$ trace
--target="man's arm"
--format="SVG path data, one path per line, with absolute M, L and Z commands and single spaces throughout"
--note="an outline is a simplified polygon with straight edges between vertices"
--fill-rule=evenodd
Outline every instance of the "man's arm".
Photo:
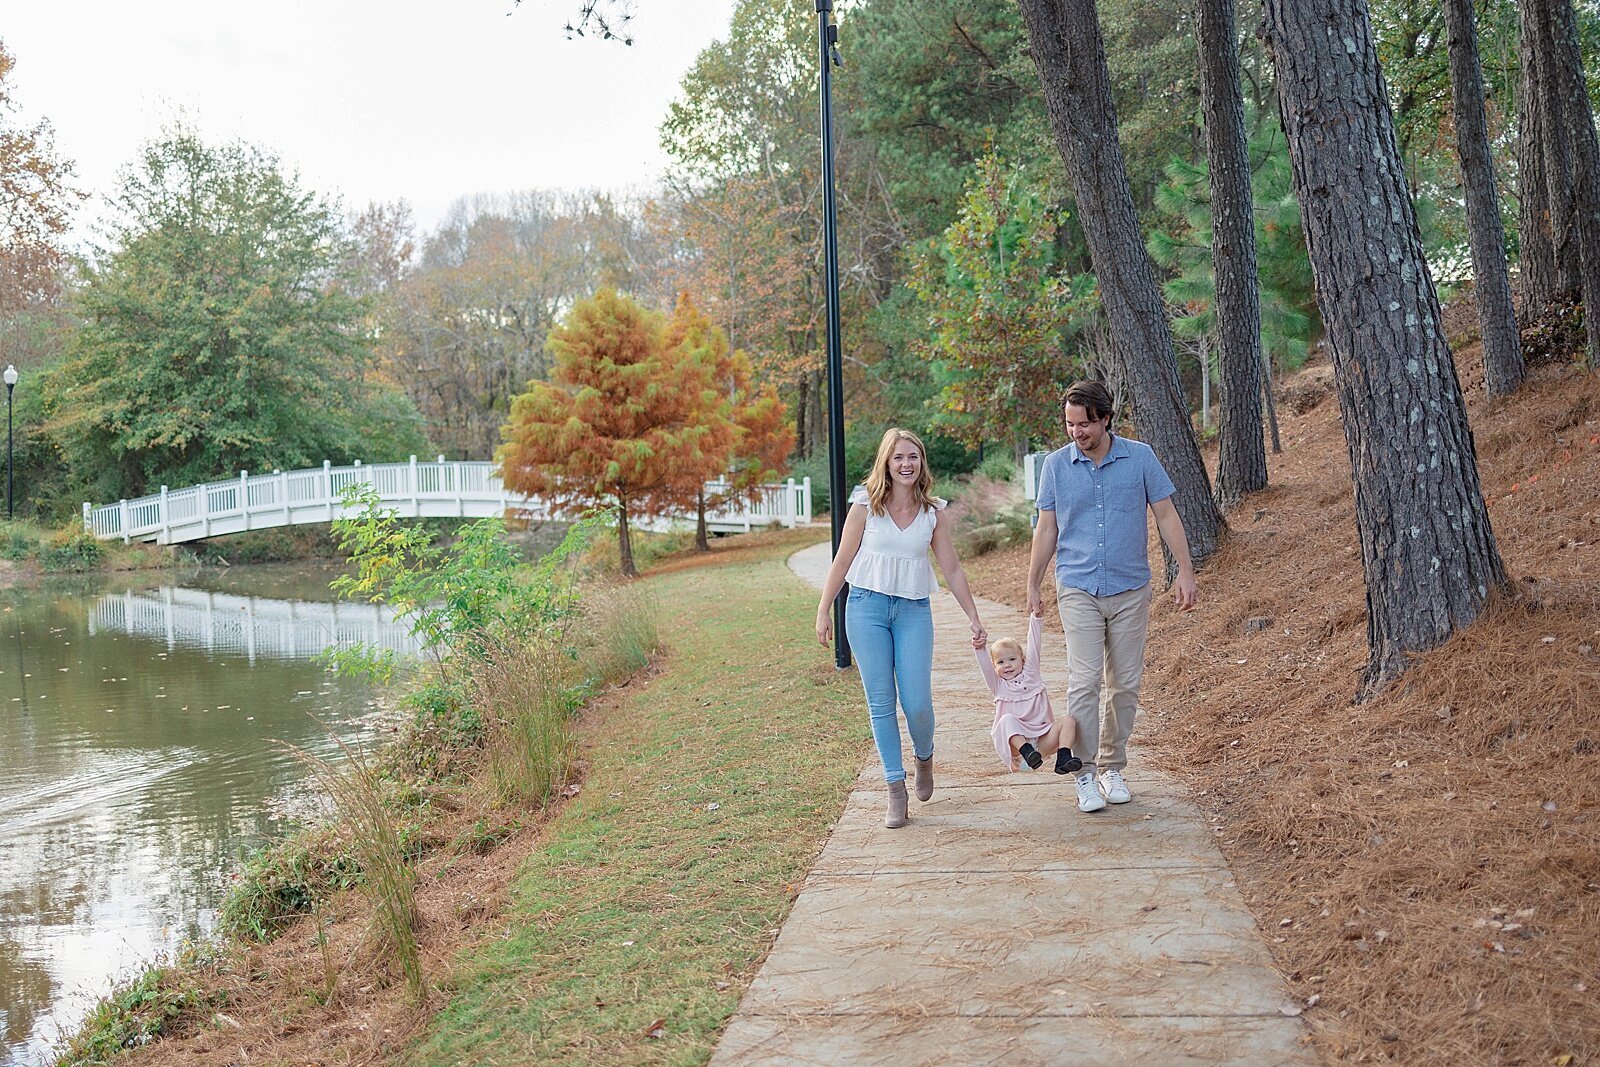
M 1174 584 L 1175 603 L 1181 611 L 1188 611 L 1198 603 L 1197 582 L 1181 520 L 1172 501 L 1173 497 L 1169 496 L 1151 504 L 1158 529 L 1168 549 L 1178 564 L 1178 571 Z
M 1037 511 L 1038 520 L 1034 530 L 1031 549 L 1027 601 L 1030 616 L 1042 614 L 1042 599 L 1039 587 L 1055 554 L 1058 530 L 1056 513 L 1054 509 Z

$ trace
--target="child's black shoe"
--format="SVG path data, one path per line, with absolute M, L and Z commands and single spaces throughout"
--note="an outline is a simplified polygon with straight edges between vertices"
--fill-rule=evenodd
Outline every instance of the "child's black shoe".
M 1035 769 L 1039 768 L 1043 761 L 1043 757 L 1031 743 L 1025 742 L 1019 747 L 1019 753 L 1030 768 Z
M 1069 747 L 1061 747 L 1056 754 L 1055 773 L 1064 775 L 1078 772 L 1083 766 L 1082 761 L 1073 754 Z

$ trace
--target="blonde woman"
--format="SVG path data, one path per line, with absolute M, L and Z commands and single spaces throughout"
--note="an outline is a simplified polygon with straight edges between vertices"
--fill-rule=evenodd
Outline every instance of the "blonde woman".
M 886 826 L 897 829 L 907 821 L 908 803 L 899 724 L 896 712 L 897 698 L 913 743 L 916 795 L 924 802 L 932 796 L 934 717 L 931 692 L 933 637 L 930 599 L 937 585 L 928 556 L 930 546 L 948 586 L 969 619 L 974 649 L 983 647 L 987 638 L 952 541 L 948 523 L 940 519 L 946 502 L 931 495 L 932 478 L 921 439 L 906 429 L 890 429 L 884 434 L 865 484 L 852 492 L 837 554 L 828 573 L 817 610 L 816 633 L 824 647 L 834 636 L 830 609 L 845 581 L 850 583 L 845 622 L 865 691 L 873 734 L 888 788 Z

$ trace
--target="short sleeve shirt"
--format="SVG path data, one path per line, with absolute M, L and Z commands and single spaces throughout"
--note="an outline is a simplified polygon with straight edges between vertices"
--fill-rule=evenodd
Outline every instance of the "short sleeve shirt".
M 1056 581 L 1059 587 L 1076 588 L 1097 596 L 1107 596 L 1139 588 L 1151 580 L 1148 556 L 1148 506 L 1174 495 L 1174 486 L 1149 445 L 1114 435 L 1108 452 L 1098 465 L 1071 443 L 1045 457 L 1037 497 L 1037 509 L 1057 513 Z

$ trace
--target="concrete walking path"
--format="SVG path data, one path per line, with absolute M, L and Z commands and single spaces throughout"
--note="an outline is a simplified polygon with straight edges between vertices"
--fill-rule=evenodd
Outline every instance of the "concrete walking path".
M 948 591 L 935 595 L 936 788 L 932 802 L 911 801 L 911 821 L 898 831 L 884 828 L 884 791 L 876 755 L 869 760 L 770 953 L 731 1021 L 711 1062 L 719 1067 L 755 1064 L 1153 1064 L 1314 1065 L 1305 1030 L 1205 821 L 1177 783 L 1140 760 L 1136 748 L 1128 775 L 1135 800 L 1088 815 L 1077 812 L 1072 777 L 1054 775 L 1051 759 L 1038 771 L 1008 774 L 996 758 L 988 733 L 993 705 L 973 660 L 965 617 Z M 1064 708 L 1065 654 L 1058 636 L 1047 635 L 1042 664 L 1058 713 Z M 979 600 L 990 637 L 1026 634 L 1021 611 Z M 830 556 L 826 543 L 792 556 L 791 568 L 819 587 Z

